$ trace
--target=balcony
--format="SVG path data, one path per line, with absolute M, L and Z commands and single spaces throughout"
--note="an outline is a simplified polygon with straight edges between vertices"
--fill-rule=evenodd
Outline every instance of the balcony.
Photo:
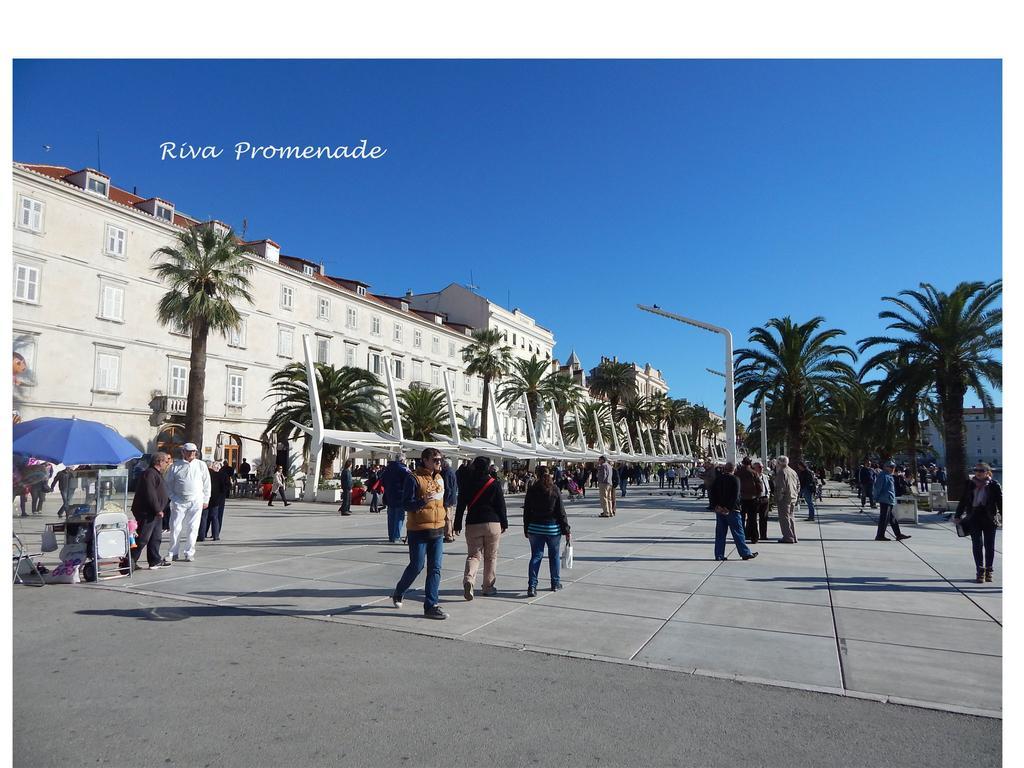
M 166 421 L 166 417 L 183 416 L 186 412 L 187 401 L 185 397 L 177 397 L 160 395 L 153 398 L 151 405 L 155 414 L 156 414 Z

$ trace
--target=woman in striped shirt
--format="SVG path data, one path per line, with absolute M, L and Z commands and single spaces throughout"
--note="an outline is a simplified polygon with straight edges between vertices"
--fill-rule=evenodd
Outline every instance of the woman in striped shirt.
M 527 491 L 524 506 L 524 534 L 529 539 L 532 553 L 528 575 L 528 597 L 536 596 L 539 571 L 546 546 L 548 555 L 552 592 L 562 588 L 560 580 L 560 538 L 564 533 L 567 544 L 570 540 L 570 529 L 558 489 L 554 484 L 548 468 L 540 465 L 536 471 L 537 479 Z

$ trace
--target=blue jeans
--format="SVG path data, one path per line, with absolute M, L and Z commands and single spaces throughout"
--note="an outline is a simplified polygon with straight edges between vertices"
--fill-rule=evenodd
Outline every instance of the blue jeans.
M 443 528 L 430 531 L 422 531 L 412 530 L 408 531 L 409 563 L 395 588 L 394 595 L 400 598 L 424 568 L 424 558 L 428 567 L 425 586 L 424 608 L 429 608 L 437 605 L 443 557 Z
M 814 519 L 816 514 L 816 510 L 814 502 L 814 490 L 810 489 L 805 490 L 801 490 L 801 497 L 807 506 L 808 510 L 808 519 Z
M 394 542 L 400 541 L 402 537 L 402 531 L 405 515 L 404 507 L 394 507 L 389 505 L 387 509 L 388 535 L 389 541 Z
M 528 534 L 531 548 L 531 558 L 528 573 L 528 586 L 537 588 L 540 565 L 544 555 L 545 545 L 547 549 L 551 582 L 552 587 L 560 585 L 560 549 L 561 535 Z
M 620 486 L 621 496 L 626 496 L 627 479 L 623 476 L 620 480 Z
M 750 555 L 751 551 L 746 542 L 743 528 L 742 515 L 740 511 L 731 511 L 726 515 L 716 514 L 716 529 L 714 551 L 716 560 L 725 558 L 726 532 L 730 531 L 735 545 L 741 557 L 746 557 Z

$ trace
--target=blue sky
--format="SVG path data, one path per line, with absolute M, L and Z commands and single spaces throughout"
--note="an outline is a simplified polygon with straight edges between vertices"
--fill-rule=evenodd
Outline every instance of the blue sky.
M 991 280 L 1001 276 L 1001 67 L 997 61 L 192 61 L 15 61 L 14 158 L 19 161 L 95 167 L 99 130 L 102 168 L 118 186 L 169 199 L 190 216 L 217 218 L 282 244 L 283 253 L 326 262 L 330 273 L 362 279 L 380 293 L 432 290 L 471 278 L 492 301 L 519 307 L 554 331 L 561 360 L 574 348 L 588 368 L 603 354 L 661 367 L 675 395 L 722 410 L 722 380 L 704 371 L 724 365 L 718 337 L 638 311 L 634 304 L 647 303 L 732 328 L 738 348 L 769 317 L 789 314 L 800 321 L 819 314 L 848 333 L 848 343 L 882 330 L 880 297 L 928 281 L 946 289 L 965 279 Z M 239 140 L 260 144 L 352 144 L 364 138 L 389 150 L 382 160 L 232 160 L 230 148 Z M 218 160 L 160 160 L 164 140 L 227 148 Z

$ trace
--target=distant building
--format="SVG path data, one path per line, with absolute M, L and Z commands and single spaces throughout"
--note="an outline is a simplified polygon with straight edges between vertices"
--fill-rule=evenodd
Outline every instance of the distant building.
M 969 465 L 981 461 L 1000 467 L 1003 463 L 1002 456 L 1002 408 L 994 408 L 994 419 L 989 419 L 982 408 L 964 408 L 966 459 Z M 924 438 L 930 445 L 940 464 L 945 464 L 945 442 L 939 426 L 929 420 L 924 428 Z

